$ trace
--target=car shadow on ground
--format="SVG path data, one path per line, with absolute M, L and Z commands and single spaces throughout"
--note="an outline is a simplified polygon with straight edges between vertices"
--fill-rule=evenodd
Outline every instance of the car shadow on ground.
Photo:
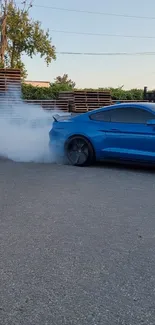
M 65 165 L 69 167 L 81 169 L 79 168 L 84 168 L 95 169 L 93 168 L 112 170 L 125 170 L 129 172 L 137 172 L 155 174 L 155 165 L 142 165 L 133 163 L 133 164 L 118 162 L 97 162 L 92 165 L 88 167 L 74 167 L 69 164 L 68 163 L 61 160 L 62 161 L 54 161 L 50 163 L 34 162 L 26 162 L 26 164 L 30 164 L 37 165 L 43 164 L 45 166 L 50 164 L 53 165 L 60 165 L 64 166 Z M 16 162 L 12 160 L 5 157 L 0 156 L 0 162 L 12 163 L 16 164 L 21 163 L 19 164 L 24 164 L 24 162 Z
M 145 165 L 138 164 L 132 163 L 128 164 L 130 163 L 108 162 L 97 162 L 90 168 L 94 168 L 107 169 L 115 169 L 122 171 L 120 170 L 125 170 L 133 172 L 133 171 L 138 172 L 136 171 L 143 173 L 149 173 L 154 174 L 155 172 L 155 164 L 154 166 L 145 164 Z

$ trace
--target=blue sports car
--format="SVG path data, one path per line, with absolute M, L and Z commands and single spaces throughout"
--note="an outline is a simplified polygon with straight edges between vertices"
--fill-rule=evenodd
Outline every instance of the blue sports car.
M 92 164 L 95 160 L 112 161 L 147 163 L 155 164 L 155 103 L 126 103 L 124 104 L 118 104 L 98 109 L 85 113 L 74 116 L 72 115 L 60 119 L 55 116 L 53 126 L 49 133 L 51 149 L 59 156 L 66 157 L 69 163 L 75 166 L 84 166 Z

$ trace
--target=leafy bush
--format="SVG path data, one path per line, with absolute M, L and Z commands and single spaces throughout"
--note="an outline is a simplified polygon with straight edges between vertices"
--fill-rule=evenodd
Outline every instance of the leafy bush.
M 22 86 L 22 91 L 23 97 L 24 99 L 35 100 L 44 100 L 57 99 L 59 95 L 59 92 L 64 91 L 72 91 L 73 89 L 71 85 L 58 83 L 54 82 L 56 83 L 51 83 L 49 88 L 43 87 L 35 87 L 31 85 L 28 85 L 23 83 Z M 108 88 L 88 89 L 82 89 L 80 90 L 99 91 L 103 91 L 107 90 L 111 92 L 112 99 L 115 100 L 143 100 L 143 91 L 142 89 L 138 89 L 124 90 L 123 87 L 119 87 L 121 88 Z
M 124 90 L 121 88 L 111 88 L 109 89 L 111 93 L 111 95 L 113 100 L 143 100 L 143 91 L 142 89 L 138 89 Z
M 57 99 L 61 91 L 71 91 L 72 89 L 71 87 L 65 84 L 60 84 L 52 83 L 49 88 L 45 87 L 31 86 L 33 85 L 24 84 L 23 82 L 22 87 L 22 93 L 23 99 L 32 100 L 44 100 Z
M 138 89 L 124 90 L 123 87 L 118 87 L 120 88 L 106 88 L 90 89 L 86 89 L 84 90 L 94 91 L 92 90 L 101 91 L 110 91 L 112 99 L 115 100 L 143 100 L 143 91 L 142 89 Z

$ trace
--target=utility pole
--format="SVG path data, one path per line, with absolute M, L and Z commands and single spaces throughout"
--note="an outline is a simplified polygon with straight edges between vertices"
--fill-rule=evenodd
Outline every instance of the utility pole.
M 4 0 L 4 4 L 3 5 L 3 0 L 0 0 L 1 11 L 0 12 L 0 28 L 1 32 L 0 39 L 0 63 L 3 67 L 4 65 L 4 59 L 5 53 L 7 46 L 7 41 L 6 30 L 7 14 L 7 7 L 8 3 L 7 0 Z

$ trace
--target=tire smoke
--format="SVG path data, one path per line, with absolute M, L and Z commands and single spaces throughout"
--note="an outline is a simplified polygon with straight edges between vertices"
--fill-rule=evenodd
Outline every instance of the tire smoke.
M 0 93 L 0 156 L 6 158 L 10 159 L 17 162 L 33 162 L 50 163 L 55 161 L 54 152 L 49 151 L 49 132 L 52 127 L 53 119 L 53 115 L 58 114 L 65 115 L 57 109 L 50 111 L 45 111 L 38 105 L 25 103 L 21 98 L 21 92 L 12 86 L 6 93 Z

